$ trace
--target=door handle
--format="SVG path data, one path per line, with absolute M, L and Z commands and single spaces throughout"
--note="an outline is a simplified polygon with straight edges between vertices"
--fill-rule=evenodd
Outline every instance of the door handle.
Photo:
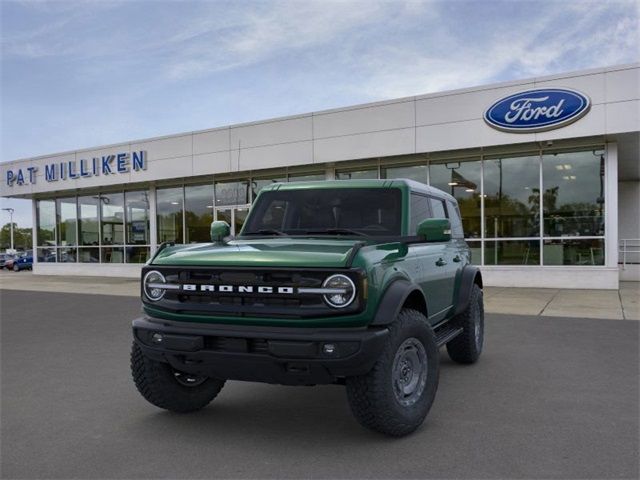
M 461 262 L 461 259 L 459 255 L 456 255 L 453 259 L 453 261 L 457 263 Z
M 436 261 L 436 265 L 439 266 L 443 266 L 447 264 L 448 263 L 441 258 L 440 258 Z

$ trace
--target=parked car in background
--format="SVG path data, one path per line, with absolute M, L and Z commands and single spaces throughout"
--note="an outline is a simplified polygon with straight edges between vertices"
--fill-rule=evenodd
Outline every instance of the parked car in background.
M 8 253 L 3 253 L 5 254 L 0 254 L 0 268 L 5 269 L 11 269 L 13 268 L 13 264 L 16 256 L 14 254 Z
M 12 269 L 15 273 L 21 270 L 28 270 L 32 269 L 33 263 L 33 253 L 30 251 L 25 252 L 14 260 L 12 265 Z

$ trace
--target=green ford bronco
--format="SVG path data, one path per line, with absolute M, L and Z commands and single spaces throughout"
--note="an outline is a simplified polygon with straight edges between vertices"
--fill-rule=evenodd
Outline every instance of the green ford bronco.
M 227 222 L 212 222 L 211 243 L 187 245 L 164 244 L 142 270 L 141 294 L 145 316 L 133 321 L 132 375 L 139 392 L 152 404 L 174 412 L 189 412 L 203 408 L 217 396 L 227 379 L 290 385 L 345 384 L 349 403 L 357 420 L 366 427 L 393 436 L 407 435 L 421 425 L 433 402 L 439 379 L 439 347 L 446 345 L 451 360 L 468 364 L 476 362 L 482 350 L 484 325 L 482 279 L 478 268 L 470 264 L 470 251 L 465 241 L 456 199 L 441 191 L 410 180 L 358 180 L 274 184 L 261 190 L 238 237 L 230 238 Z

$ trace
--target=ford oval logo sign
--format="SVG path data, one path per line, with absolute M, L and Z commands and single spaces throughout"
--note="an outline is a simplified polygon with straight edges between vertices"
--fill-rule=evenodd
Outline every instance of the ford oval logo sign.
M 537 132 L 562 127 L 577 120 L 586 114 L 590 107 L 590 98 L 574 89 L 556 89 L 535 89 L 522 92 L 500 99 L 485 111 L 484 116 L 485 121 L 492 127 L 504 131 L 519 133 L 526 133 Z

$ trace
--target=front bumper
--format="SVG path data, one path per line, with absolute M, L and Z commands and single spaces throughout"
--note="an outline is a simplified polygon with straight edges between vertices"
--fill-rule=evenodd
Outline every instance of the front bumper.
M 337 329 L 217 325 L 164 320 L 144 316 L 133 321 L 133 338 L 145 355 L 155 360 L 168 363 L 177 370 L 193 374 L 217 378 L 291 385 L 306 385 L 335 383 L 346 377 L 367 373 L 378 359 L 388 333 L 388 328 L 347 328 Z

